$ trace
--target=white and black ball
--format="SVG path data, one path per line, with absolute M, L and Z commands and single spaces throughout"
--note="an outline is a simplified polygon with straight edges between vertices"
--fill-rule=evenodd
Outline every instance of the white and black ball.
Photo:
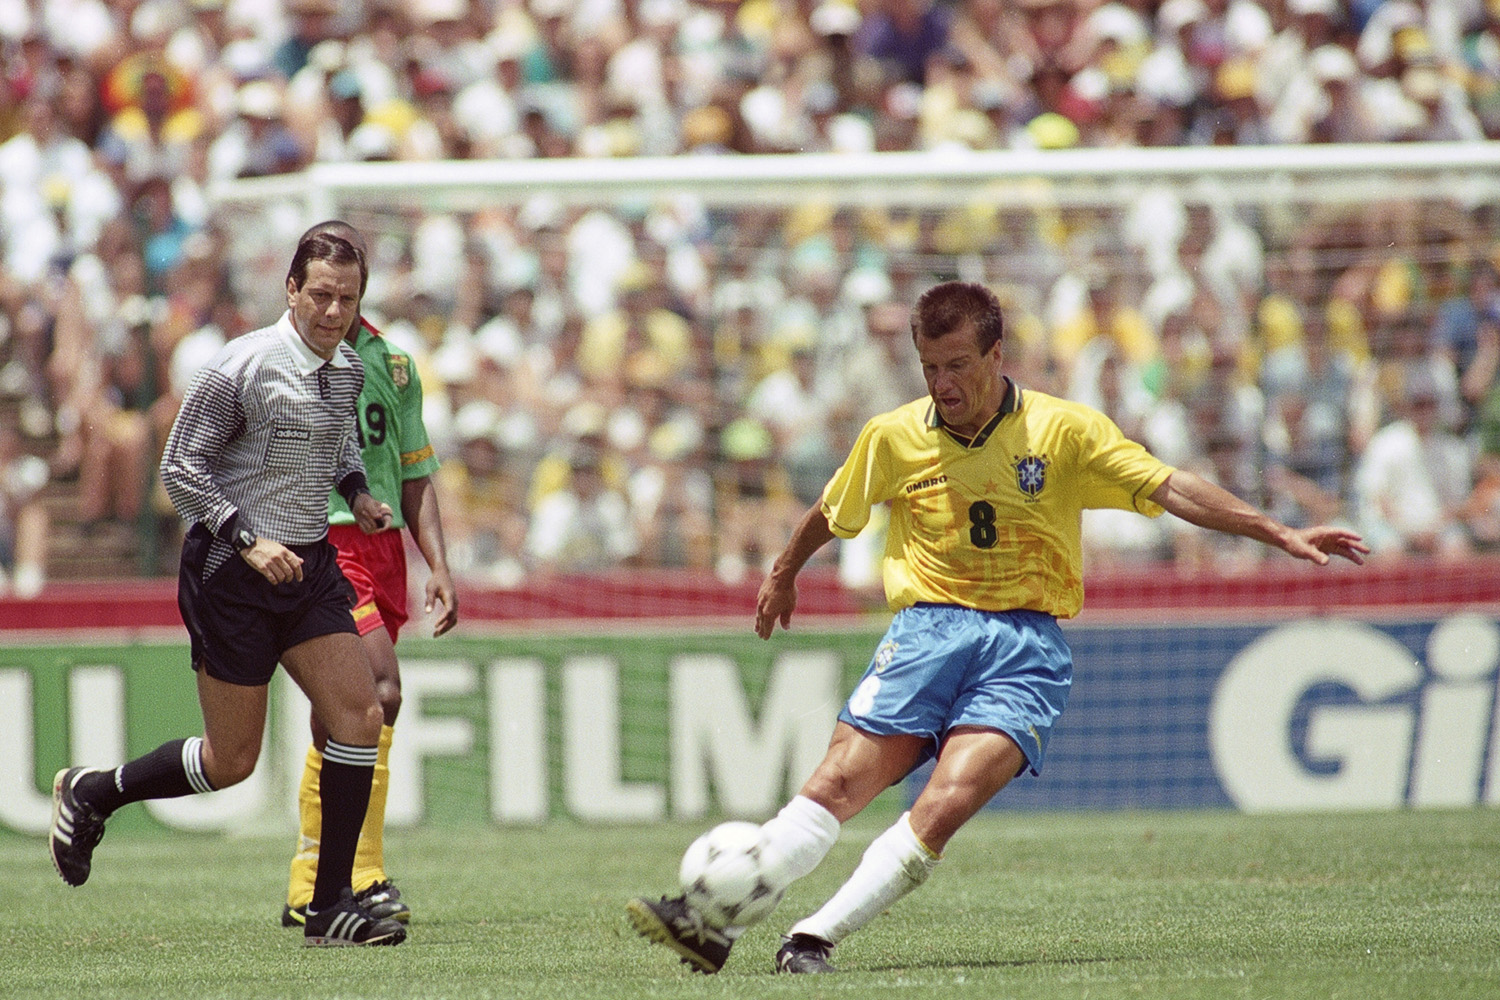
M 768 916 L 778 905 L 787 887 L 784 864 L 767 845 L 759 825 L 742 821 L 729 821 L 713 828 L 694 841 L 683 857 L 680 870 L 680 883 L 688 903 L 702 915 L 706 923 L 717 928 L 752 925 Z

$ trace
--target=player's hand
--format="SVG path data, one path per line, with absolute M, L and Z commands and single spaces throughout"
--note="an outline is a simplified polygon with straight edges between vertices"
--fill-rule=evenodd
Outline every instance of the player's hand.
M 433 572 L 426 585 L 425 613 L 431 614 L 436 606 L 441 605 L 442 613 L 435 622 L 433 628 L 433 637 L 439 637 L 453 628 L 458 621 L 458 603 L 453 581 L 450 573 L 446 569 Z
M 238 555 L 272 584 L 279 584 L 303 580 L 303 559 L 279 543 L 265 538 L 258 538 L 254 545 L 241 550 Z
M 1328 526 L 1317 526 L 1293 531 L 1284 547 L 1291 555 L 1323 565 L 1329 563 L 1329 556 L 1338 556 L 1359 565 L 1364 563 L 1363 557 L 1371 551 L 1357 532 L 1347 528 Z
M 789 629 L 791 616 L 796 606 L 798 594 L 794 581 L 783 583 L 774 574 L 768 576 L 759 589 L 756 608 L 755 631 L 764 640 L 771 636 L 778 620 L 783 629 Z
M 375 499 L 373 495 L 368 493 L 361 493 L 356 499 L 351 509 L 361 530 L 368 535 L 374 534 L 389 529 L 393 522 L 393 511 L 389 505 Z

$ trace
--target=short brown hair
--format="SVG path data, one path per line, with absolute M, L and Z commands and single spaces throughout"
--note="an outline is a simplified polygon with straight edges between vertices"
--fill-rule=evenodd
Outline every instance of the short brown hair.
M 950 281 L 933 286 L 920 297 L 913 312 L 911 322 L 913 338 L 936 338 L 958 331 L 969 325 L 973 327 L 981 354 L 986 353 L 1003 338 L 1003 317 L 998 297 L 985 286 L 972 282 Z
M 358 229 L 349 223 L 339 219 L 328 219 L 314 225 L 304 232 L 298 241 L 299 246 L 315 235 L 323 234 L 332 235 L 346 240 L 362 253 L 368 255 L 368 249 L 363 236 Z
M 364 294 L 368 278 L 368 267 L 364 253 L 348 240 L 328 233 L 317 233 L 300 242 L 290 265 L 287 277 L 296 289 L 301 289 L 306 279 L 307 269 L 311 261 L 320 260 L 336 265 L 354 263 L 358 265 L 360 276 L 360 296 Z

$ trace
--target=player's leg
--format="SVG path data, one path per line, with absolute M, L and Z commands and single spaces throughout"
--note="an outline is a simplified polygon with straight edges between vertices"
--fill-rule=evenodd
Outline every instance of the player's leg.
M 321 800 L 321 777 L 327 733 L 313 716 L 310 723 L 313 735 L 304 756 L 304 766 L 298 786 L 298 833 L 297 844 L 290 866 L 286 900 L 282 913 L 282 925 L 288 927 L 304 926 L 307 904 L 311 901 L 318 865 L 322 823 Z
M 824 759 L 793 800 L 764 826 L 771 848 L 785 857 L 791 877 L 800 877 L 815 868 L 836 840 L 840 824 L 863 809 L 874 797 L 916 767 L 944 726 L 940 707 L 921 693 L 931 674 L 942 670 L 946 657 L 925 650 L 931 645 L 907 640 L 909 631 L 924 636 L 944 633 L 929 626 L 930 609 L 905 609 L 894 619 L 856 691 L 841 713 Z M 716 972 L 726 959 L 738 929 L 705 929 L 701 917 L 681 896 L 654 901 L 639 897 L 627 903 L 627 911 L 639 934 L 673 949 L 698 971 Z M 914 650 L 903 658 L 896 655 L 898 650 Z
M 791 802 L 762 826 L 768 849 L 782 857 L 788 883 L 812 871 L 836 842 L 841 823 L 859 812 L 882 791 L 910 771 L 917 763 L 927 743 L 924 738 L 902 734 L 882 736 L 858 730 L 844 721 L 838 723 L 823 761 Z M 695 971 L 714 973 L 721 969 L 743 927 L 716 928 L 708 926 L 682 895 L 651 900 L 640 896 L 627 903 L 627 913 L 639 934 L 672 949 Z
M 329 540 L 337 547 L 339 568 L 355 591 L 353 613 L 356 629 L 365 645 L 383 718 L 369 803 L 357 846 L 352 885 L 373 916 L 409 920 L 410 910 L 385 875 L 383 853 L 384 814 L 389 785 L 388 760 L 394 723 L 401 704 L 399 668 L 393 644 L 406 617 L 404 548 L 396 532 L 365 536 L 355 526 L 331 526 Z M 327 731 L 314 713 L 310 720 L 312 740 L 306 752 L 298 793 L 299 830 L 297 846 L 290 867 L 286 901 L 282 911 L 282 926 L 302 926 L 312 893 L 318 864 L 321 823 L 320 782 Z
M 410 910 L 389 878 L 385 869 L 383 836 L 389 784 L 389 756 L 394 732 L 393 728 L 401 705 L 399 666 L 391 629 L 384 626 L 362 634 L 362 640 L 371 664 L 377 698 L 381 705 L 383 718 L 369 804 L 358 841 L 353 874 L 353 887 L 374 915 L 387 916 L 404 922 L 410 919 Z
M 949 669 L 929 670 L 917 688 L 919 695 L 911 704 L 929 703 L 931 692 L 940 691 L 947 723 L 934 772 L 912 809 L 871 843 L 854 875 L 818 913 L 795 925 L 777 958 L 777 969 L 788 972 L 829 971 L 828 957 L 834 945 L 926 880 L 954 833 L 1024 768 L 1041 769 L 1052 725 L 1064 709 L 1071 683 L 1071 655 L 1053 617 L 1034 612 L 993 613 L 954 608 L 937 610 L 929 620 L 944 626 L 943 634 L 962 644 L 947 654 Z M 893 652 L 885 684 L 871 697 L 872 713 L 880 713 L 887 687 L 900 686 L 908 667 L 899 652 Z
M 818 803 L 841 823 L 858 814 L 882 791 L 903 778 L 916 766 L 930 741 L 924 736 L 909 734 L 878 734 L 862 730 L 844 721 L 838 721 L 823 760 L 804 784 L 799 794 Z
M 927 880 L 952 835 L 1026 766 L 1026 758 L 1013 740 L 1002 732 L 967 728 L 952 732 L 945 741 L 931 779 L 911 809 L 871 843 L 852 876 L 818 912 L 794 925 L 776 960 L 779 972 L 818 972 L 831 970 L 828 960 L 832 947 Z
M 922 844 L 935 854 L 941 855 L 953 835 L 1028 765 L 1027 758 L 1015 741 L 1006 733 L 975 726 L 958 726 L 953 729 L 945 740 L 932 775 L 910 810 L 908 825 Z
M 198 672 L 198 688 L 204 723 L 204 736 L 168 741 L 153 751 L 111 770 L 74 767 L 60 771 L 54 780 L 53 823 L 48 841 L 56 868 L 69 885 L 82 885 L 90 875 L 93 850 L 103 833 L 105 819 L 125 804 L 148 799 L 179 797 L 233 786 L 249 776 L 257 761 L 263 737 L 267 695 L 266 685 L 244 685 L 217 679 L 201 668 Z
M 795 880 L 813 871 L 836 841 L 841 824 L 861 812 L 877 795 L 909 773 L 919 761 L 928 741 L 923 737 L 906 734 L 876 735 L 839 721 L 824 758 L 794 799 L 762 827 L 768 844 L 786 863 L 789 880 Z
M 385 808 L 389 785 L 388 759 L 393 732 L 391 725 L 401 702 L 395 650 L 387 628 L 379 626 L 361 636 L 370 663 L 383 718 L 369 800 L 356 851 L 352 884 L 358 894 L 376 890 L 390 895 L 371 903 L 372 914 L 407 920 L 411 913 L 385 875 L 383 860 L 383 835 Z M 320 799 L 324 749 L 329 734 L 314 712 L 310 720 L 313 737 L 307 749 L 298 792 L 299 820 L 298 846 L 291 863 L 287 899 L 282 916 L 283 926 L 299 926 L 304 922 L 305 908 L 311 898 L 318 864 L 320 831 L 322 822 Z
M 366 810 L 379 739 L 380 711 L 367 658 L 357 636 L 343 631 L 303 640 L 283 653 L 282 661 L 289 674 L 311 701 L 313 714 L 325 725 L 329 736 L 324 748 L 320 782 L 321 820 L 319 862 L 312 900 L 315 909 L 335 902 L 339 888 L 350 885 L 355 843 Z
M 204 722 L 204 736 L 171 741 L 143 756 L 112 770 L 75 767 L 59 772 L 54 782 L 53 825 L 48 839 L 54 862 L 66 882 L 80 886 L 89 876 L 93 850 L 103 833 L 105 818 L 128 802 L 206 792 L 242 781 L 254 769 L 263 736 L 267 686 L 275 671 L 278 653 L 274 632 L 277 595 L 254 570 L 235 557 L 205 576 L 205 563 L 214 540 L 200 524 L 190 530 L 184 543 L 179 581 L 179 604 L 191 641 L 191 655 Z
M 942 700 L 926 693 L 943 685 L 933 682 L 944 671 L 945 657 L 941 650 L 896 656 L 898 649 L 920 650 L 919 644 L 908 640 L 909 630 L 928 631 L 927 609 L 907 609 L 895 618 L 853 696 L 841 712 L 825 756 L 793 801 L 763 827 L 773 849 L 789 861 L 791 877 L 798 878 L 814 869 L 836 840 L 839 826 L 863 810 L 881 792 L 902 779 L 929 755 L 936 734 L 943 730 Z
M 407 571 L 404 542 L 400 532 L 390 531 L 360 538 L 366 550 L 361 560 L 369 568 L 377 628 L 366 622 L 357 623 L 369 659 L 383 718 L 370 801 L 356 852 L 353 886 L 372 913 L 406 922 L 411 911 L 385 873 L 383 836 L 389 783 L 389 758 L 395 723 L 402 703 L 399 663 L 395 646 L 400 630 L 407 619 Z
M 405 939 L 405 928 L 396 921 L 374 918 L 353 896 L 351 876 L 356 843 L 366 810 L 377 751 L 381 715 L 367 658 L 357 634 L 339 631 L 307 638 L 282 653 L 283 666 L 308 696 L 314 713 L 328 729 L 320 780 L 319 862 L 303 934 L 308 945 L 354 945 L 397 944 Z

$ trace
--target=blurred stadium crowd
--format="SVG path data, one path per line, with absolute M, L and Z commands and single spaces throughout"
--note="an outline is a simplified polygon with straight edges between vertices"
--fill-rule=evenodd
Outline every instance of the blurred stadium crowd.
M 299 219 L 256 266 L 207 196 L 214 181 L 295 172 L 314 162 L 1346 142 L 1479 141 L 1500 137 L 1500 0 L 497 0 L 15 0 L 0 6 L 0 560 L 14 592 L 34 595 L 46 576 L 173 573 L 179 528 L 155 480 L 156 459 L 188 377 L 225 339 L 273 321 L 284 306 L 280 283 Z M 683 199 L 604 212 L 539 199 L 461 216 L 421 212 L 354 220 L 372 234 L 371 319 L 419 358 L 454 569 L 463 578 L 505 587 L 546 572 L 688 566 L 738 580 L 776 553 L 867 417 L 925 392 L 910 346 L 907 307 L 931 280 L 958 276 L 992 283 L 1009 305 L 1008 364 L 1021 384 L 1094 403 L 1166 461 L 1200 470 L 1294 523 L 1340 520 L 1360 525 L 1381 554 L 1451 556 L 1500 546 L 1500 223 L 1495 206 L 1398 202 L 1279 219 L 1228 204 L 1185 204 L 1166 191 L 1117 210 L 911 212 L 829 206 L 711 211 Z M 1091 565 L 1173 559 L 1183 572 L 1245 570 L 1261 552 L 1193 530 L 1103 511 L 1090 532 Z M 849 584 L 875 582 L 875 551 L 857 542 L 832 550 Z

